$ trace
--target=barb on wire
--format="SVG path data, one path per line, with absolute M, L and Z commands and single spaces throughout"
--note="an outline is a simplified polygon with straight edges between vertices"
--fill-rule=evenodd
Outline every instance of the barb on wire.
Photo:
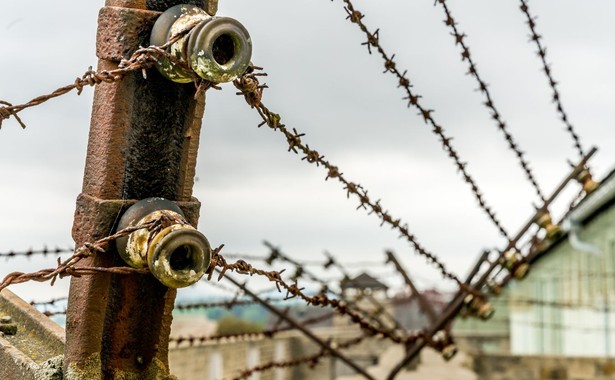
M 324 350 L 324 349 L 315 354 L 294 359 L 282 361 L 272 361 L 253 367 L 242 370 L 239 375 L 233 378 L 233 380 L 249 379 L 254 373 L 262 372 L 276 368 L 290 368 L 305 364 L 312 368 L 319 364 L 322 359 L 332 356 L 331 351 Z M 331 346 L 336 349 L 346 349 L 359 344 L 367 338 L 363 335 L 345 341 L 340 343 L 330 342 Z
M 339 298 L 343 298 L 341 292 L 336 292 L 329 288 L 328 283 L 332 281 L 339 281 L 339 278 L 331 279 L 328 280 L 315 275 L 312 271 L 303 268 L 302 263 L 281 252 L 281 250 L 269 242 L 265 241 L 264 243 L 270 250 L 270 254 L 266 260 L 269 265 L 273 264 L 274 261 L 279 259 L 296 267 L 296 270 L 294 274 L 291 278 L 293 282 L 297 282 L 299 278 L 306 278 L 321 285 L 320 292 L 324 294 L 330 293 Z M 345 299 L 349 307 L 357 311 L 365 318 L 376 323 L 384 328 L 388 327 L 381 319 L 384 315 L 384 313 L 375 313 L 362 307 L 358 303 L 363 296 L 360 293 L 357 298 L 353 300 Z M 324 270 L 335 263 L 332 257 L 331 257 L 323 264 Z M 399 326 L 395 321 L 395 327 Z M 378 305 L 377 310 L 381 309 Z
M 46 247 L 46 246 L 42 249 L 37 250 L 31 249 L 24 251 L 13 251 L 13 250 L 6 252 L 0 252 L 0 257 L 12 258 L 20 256 L 29 257 L 36 255 L 41 255 L 45 256 L 50 255 L 57 255 L 65 253 L 70 253 L 74 252 L 74 248 L 71 247 L 67 248 L 61 248 L 57 247 L 52 249 Z
M 227 300 L 208 302 L 181 303 L 175 304 L 174 308 L 180 311 L 184 311 L 197 309 L 221 307 L 231 309 L 235 307 L 242 306 L 251 305 L 257 303 L 256 301 L 248 299 L 238 299 L 238 297 L 234 297 L 233 299 Z M 266 298 L 265 301 L 272 303 L 279 302 L 285 300 L 278 298 Z
M 57 297 L 59 298 L 54 298 L 49 300 L 43 301 L 32 301 L 31 300 L 30 305 L 35 306 L 53 306 L 57 303 L 67 301 L 68 297 Z
M 270 256 L 264 256 L 243 254 L 233 253 L 225 253 L 225 258 L 230 259 L 242 259 L 252 261 L 257 261 L 269 263 Z M 367 261 L 341 261 L 340 263 L 346 267 L 359 267 L 357 268 L 366 267 L 385 266 L 381 261 Z M 303 259 L 301 260 L 296 260 L 297 264 L 303 266 L 324 266 L 328 263 L 326 261 L 316 260 L 309 260 Z
M 66 315 L 67 311 L 65 307 L 64 309 L 56 311 L 52 311 L 46 310 L 42 312 L 42 314 L 48 317 L 50 317 L 60 315 Z
M 366 45 L 370 54 L 372 53 L 372 48 L 375 48 L 384 61 L 384 73 L 390 73 L 398 78 L 398 87 L 400 87 L 407 93 L 403 99 L 408 101 L 408 107 L 413 106 L 419 110 L 419 114 L 423 119 L 425 123 L 431 125 L 433 133 L 439 138 L 443 148 L 448 155 L 454 162 L 454 164 L 462 175 L 463 179 L 470 187 L 480 207 L 487 215 L 499 231 L 502 236 L 509 240 L 509 236 L 494 212 L 486 202 L 483 195 L 475 181 L 466 169 L 467 163 L 462 162 L 457 152 L 451 144 L 452 138 L 446 135 L 443 128 L 437 123 L 433 117 L 434 110 L 424 107 L 418 100 L 422 97 L 415 93 L 411 88 L 413 87 L 406 75 L 407 71 L 401 72 L 396 63 L 394 54 L 390 56 L 385 52 L 380 43 L 379 29 L 372 33 L 363 22 L 364 15 L 358 11 L 350 0 L 341 0 L 345 5 L 345 9 L 348 15 L 347 19 L 352 23 L 356 24 L 366 35 L 367 41 L 361 44 Z
M 484 95 L 485 99 L 484 105 L 491 111 L 491 116 L 502 133 L 510 148 L 516 155 L 523 170 L 527 178 L 534 188 L 536 193 L 544 204 L 545 199 L 544 195 L 537 182 L 531 170 L 528 162 L 524 156 L 524 152 L 520 150 L 517 142 L 515 141 L 506 124 L 502 119 L 500 114 L 496 107 L 489 90 L 488 85 L 481 77 L 478 72 L 477 66 L 472 57 L 468 46 L 465 39 L 467 35 L 459 31 L 457 27 L 457 23 L 453 17 L 449 8 L 445 0 L 436 0 L 436 2 L 441 4 L 446 17 L 444 21 L 445 25 L 451 28 L 452 32 L 451 34 L 455 40 L 455 44 L 460 46 L 462 52 L 461 57 L 462 61 L 466 61 L 469 67 L 468 74 L 475 78 L 478 83 L 478 90 Z
M 56 268 L 50 268 L 28 273 L 20 272 L 13 272 L 8 274 L 0 283 L 0 290 L 1 290 L 12 284 L 17 284 L 29 281 L 36 281 L 40 282 L 51 281 L 52 287 L 58 277 L 90 275 L 100 273 L 127 274 L 146 274 L 150 272 L 147 268 L 139 269 L 128 267 L 81 267 L 75 266 L 83 259 L 101 253 L 106 253 L 106 249 L 109 243 L 121 237 L 126 236 L 135 231 L 146 228 L 150 230 L 156 230 L 164 226 L 170 225 L 175 222 L 168 216 L 163 216 L 138 226 L 134 226 L 128 227 L 111 235 L 98 240 L 93 243 L 87 243 L 76 249 L 72 256 L 62 262 L 58 257 L 58 263 Z
M 80 95 L 85 87 L 97 85 L 101 83 L 113 83 L 121 80 L 130 73 L 140 70 L 144 78 L 146 78 L 146 69 L 150 68 L 162 56 L 183 67 L 187 66 L 171 54 L 168 53 L 165 49 L 189 32 L 192 29 L 186 29 L 181 31 L 173 36 L 168 42 L 161 46 L 157 46 L 141 47 L 132 54 L 130 58 L 122 60 L 117 69 L 111 70 L 94 71 L 91 66 L 82 76 L 75 79 L 74 83 L 59 88 L 49 94 L 38 96 L 23 104 L 14 105 L 8 102 L 0 100 L 0 129 L 4 120 L 14 117 L 21 127 L 25 129 L 26 125 L 17 114 L 25 109 L 39 105 L 49 100 L 66 94 L 74 90 Z M 195 84 L 200 91 L 206 90 L 208 88 L 215 87 L 215 84 L 199 79 L 195 78 Z
M 467 286 L 460 281 L 458 277 L 448 270 L 444 264 L 432 253 L 428 251 L 418 243 L 414 235 L 410 233 L 408 226 L 402 223 L 401 219 L 395 219 L 381 204 L 381 200 L 373 201 L 370 197 L 367 190 L 360 185 L 347 179 L 339 169 L 328 161 L 319 153 L 300 140 L 305 135 L 300 133 L 294 128 L 291 132 L 281 121 L 281 117 L 267 108 L 262 102 L 263 87 L 259 83 L 258 76 L 267 75 L 262 73 L 255 73 L 255 70 L 263 70 L 253 66 L 239 78 L 233 82 L 236 87 L 240 92 L 238 94 L 243 95 L 247 103 L 258 112 L 263 121 L 259 126 L 266 125 L 284 135 L 289 146 L 288 150 L 297 154 L 302 153 L 307 162 L 324 167 L 327 171 L 326 179 L 332 178 L 336 179 L 344 185 L 348 198 L 352 195 L 359 199 L 358 209 L 365 209 L 370 214 L 374 213 L 381 219 L 381 225 L 386 224 L 400 233 L 401 237 L 405 238 L 414 248 L 418 254 L 424 257 L 439 270 L 442 276 L 455 281 L 460 287 L 470 291 Z
M 569 120 L 561 101 L 561 97 L 557 88 L 557 84 L 552 75 L 552 69 L 546 59 L 546 47 L 544 47 L 541 41 L 543 37 L 536 32 L 536 21 L 537 17 L 532 16 L 529 10 L 528 2 L 525 0 L 521 0 L 520 9 L 527 19 L 527 24 L 530 29 L 530 40 L 535 42 L 538 50 L 537 53 L 541 60 L 543 69 L 553 93 L 552 99 L 555 104 L 561 120 L 565 124 L 565 128 L 569 133 L 573 141 L 575 147 L 578 152 L 579 156 L 584 157 L 584 151 L 581 145 L 579 136 L 575 131 L 573 126 Z

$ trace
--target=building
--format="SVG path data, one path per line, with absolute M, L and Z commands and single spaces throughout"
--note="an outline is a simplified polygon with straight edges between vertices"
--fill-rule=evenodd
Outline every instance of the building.
M 468 320 L 457 322 L 455 329 L 459 336 L 470 336 L 474 338 L 474 348 L 483 353 L 508 353 L 514 355 L 545 355 L 569 357 L 611 357 L 615 353 L 615 170 L 605 178 L 597 189 L 589 194 L 573 208 L 562 224 L 565 233 L 536 257 L 531 263 L 529 275 L 524 280 L 511 282 L 499 297 L 495 297 L 490 301 L 497 311 L 490 321 Z

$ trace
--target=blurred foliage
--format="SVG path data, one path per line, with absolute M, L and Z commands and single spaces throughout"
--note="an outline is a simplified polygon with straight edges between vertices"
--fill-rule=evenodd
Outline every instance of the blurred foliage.
M 255 333 L 262 332 L 265 326 L 261 323 L 257 323 L 249 321 L 244 319 L 238 318 L 232 315 L 228 315 L 219 319 L 216 332 L 217 335 L 235 334 L 244 333 Z

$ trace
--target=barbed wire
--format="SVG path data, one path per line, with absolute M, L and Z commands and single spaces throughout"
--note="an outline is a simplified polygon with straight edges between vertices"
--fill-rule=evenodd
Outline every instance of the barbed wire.
M 223 278 L 226 272 L 235 272 L 240 274 L 249 275 L 257 274 L 266 278 L 277 286 L 279 293 L 283 288 L 286 293 L 285 300 L 295 298 L 301 299 L 309 305 L 325 307 L 331 307 L 342 315 L 349 317 L 352 322 L 357 325 L 367 334 L 371 336 L 380 336 L 385 337 L 396 343 L 408 344 L 413 342 L 420 337 L 424 336 L 423 332 L 419 331 L 402 331 L 386 329 L 367 320 L 356 310 L 350 307 L 347 301 L 331 298 L 322 292 L 312 296 L 306 295 L 297 283 L 289 284 L 284 281 L 281 276 L 282 271 L 267 271 L 255 268 L 251 265 L 242 260 L 229 265 L 224 258 L 219 253 L 223 246 L 221 246 L 212 251 L 212 267 L 220 268 L 219 270 L 218 281 Z M 213 275 L 213 271 L 209 273 L 210 280 Z
M 17 251 L 13 250 L 6 252 L 0 252 L 0 257 L 12 258 L 17 257 L 31 257 L 35 255 L 41 255 L 46 257 L 48 255 L 57 255 L 65 253 L 70 253 L 74 252 L 74 247 L 64 248 L 58 248 L 60 247 L 52 248 L 48 248 L 46 245 L 44 248 L 36 250 L 37 249 L 31 249 L 24 251 Z
M 344 298 L 341 292 L 337 292 L 330 288 L 326 280 L 317 276 L 309 270 L 303 268 L 298 261 L 283 253 L 280 249 L 269 242 L 264 241 L 264 244 L 271 250 L 266 262 L 271 265 L 277 260 L 281 260 L 289 264 L 293 265 L 296 269 L 295 273 L 291 276 L 292 281 L 296 281 L 300 278 L 306 278 L 321 285 L 320 292 L 324 294 L 330 293 L 341 299 Z M 379 307 L 375 311 L 371 310 L 367 310 L 358 303 L 364 298 L 364 294 L 360 294 L 354 299 L 345 299 L 349 307 L 355 310 L 362 315 L 366 319 L 373 321 L 383 328 L 388 328 L 387 324 L 381 319 L 386 313 L 386 309 Z M 335 264 L 332 257 L 329 257 L 322 268 L 326 269 Z M 399 327 L 395 321 L 395 327 Z M 339 281 L 340 278 L 335 279 Z
M 256 301 L 248 299 L 238 299 L 236 296 L 234 299 L 228 300 L 205 302 L 179 303 L 174 306 L 175 309 L 181 311 L 185 311 L 197 309 L 221 307 L 231 309 L 235 307 L 242 306 L 252 305 L 256 303 Z M 266 301 L 271 303 L 276 302 L 285 301 L 281 299 L 266 298 Z
M 17 284 L 29 281 L 35 281 L 40 282 L 51 281 L 51 285 L 53 286 L 57 278 L 62 278 L 66 276 L 73 276 L 78 277 L 84 275 L 91 275 L 99 273 L 128 274 L 146 274 L 150 271 L 146 268 L 140 269 L 128 267 L 77 267 L 76 264 L 86 257 L 90 257 L 99 253 L 106 253 L 106 249 L 109 243 L 121 237 L 126 236 L 135 231 L 143 229 L 147 229 L 151 231 L 155 231 L 172 224 L 176 222 L 175 218 L 165 215 L 161 216 L 147 223 L 137 226 L 131 226 L 123 229 L 111 235 L 98 240 L 92 243 L 85 243 L 74 252 L 72 256 L 62 262 L 58 257 L 58 264 L 56 268 L 50 268 L 28 273 L 22 272 L 13 272 L 8 274 L 0 283 L 0 290 L 1 290 L 12 284 Z
M 408 107 L 413 106 L 419 110 L 419 114 L 423 119 L 425 123 L 431 125 L 433 133 L 439 138 L 443 148 L 453 161 L 458 170 L 462 175 L 464 180 L 469 186 L 480 207 L 487 215 L 496 227 L 502 236 L 509 240 L 509 236 L 494 212 L 486 202 L 483 195 L 475 181 L 466 169 L 467 163 L 462 162 L 457 151 L 452 147 L 451 142 L 452 138 L 444 134 L 444 129 L 435 120 L 432 115 L 435 110 L 426 108 L 419 102 L 420 96 L 411 90 L 412 86 L 409 79 L 406 77 L 407 71 L 401 72 L 397 67 L 395 60 L 395 54 L 389 56 L 381 46 L 379 38 L 379 29 L 372 33 L 362 21 L 364 15 L 358 11 L 350 0 L 340 0 L 346 4 L 344 8 L 348 14 L 347 18 L 351 23 L 356 24 L 365 34 L 368 40 L 361 45 L 366 45 L 370 54 L 372 54 L 372 47 L 376 49 L 384 61 L 385 73 L 390 73 L 398 78 L 398 87 L 400 87 L 407 93 L 403 100 L 408 100 Z
M 373 201 L 368 195 L 368 191 L 359 184 L 347 180 L 339 169 L 328 161 L 318 152 L 302 142 L 301 138 L 305 135 L 293 128 L 292 133 L 281 121 L 281 116 L 269 110 L 262 102 L 263 89 L 267 87 L 259 83 L 258 77 L 268 75 L 264 73 L 256 73 L 255 70 L 263 70 L 259 67 L 251 66 L 243 75 L 233 82 L 236 88 L 240 91 L 237 95 L 243 95 L 247 103 L 258 112 L 262 120 L 259 126 L 266 125 L 275 131 L 282 133 L 285 137 L 289 146 L 288 151 L 297 154 L 301 152 L 305 156 L 301 159 L 317 166 L 322 166 L 328 171 L 325 179 L 334 178 L 343 184 L 349 198 L 351 194 L 357 197 L 359 201 L 358 209 L 365 209 L 370 214 L 375 213 L 381 220 L 381 226 L 386 224 L 400 233 L 400 237 L 404 238 L 414 247 L 415 251 L 438 269 L 443 277 L 448 278 L 456 282 L 458 286 L 472 293 L 476 292 L 460 281 L 458 277 L 448 270 L 444 264 L 432 253 L 426 250 L 409 231 L 407 224 L 402 224 L 401 219 L 395 219 L 381 204 L 381 200 Z
M 267 262 L 270 256 L 251 255 L 247 254 L 235 253 L 225 253 L 224 256 L 229 259 L 241 259 L 253 261 Z M 385 264 L 380 261 L 367 261 L 341 261 L 340 263 L 346 267 L 359 267 L 357 268 L 365 267 L 384 266 Z M 324 267 L 327 263 L 327 261 L 317 260 L 310 260 L 303 259 L 295 261 L 302 266 L 320 266 Z
M 567 130 L 571 136 L 575 147 L 581 157 L 584 156 L 584 151 L 581 145 L 579 136 L 575 131 L 573 126 L 570 122 L 561 102 L 561 97 L 557 88 L 557 84 L 552 75 L 552 70 L 546 59 L 546 48 L 542 45 L 541 41 L 543 37 L 536 32 L 536 19 L 538 18 L 531 15 L 528 4 L 526 0 L 521 0 L 520 9 L 527 19 L 527 24 L 530 29 L 530 41 L 534 41 L 538 49 L 537 54 L 540 57 L 544 72 L 546 75 L 550 86 L 553 92 L 552 99 L 555 104 L 561 120 L 565 125 Z
M 201 336 L 186 336 L 170 337 L 169 343 L 174 343 L 178 348 L 182 343 L 186 343 L 190 346 L 193 346 L 197 344 L 202 344 L 211 341 L 237 340 L 241 340 L 261 338 L 270 338 L 280 333 L 293 330 L 294 328 L 288 325 L 283 325 L 259 332 L 244 332 L 224 334 L 213 334 Z M 333 318 L 335 312 L 329 312 L 321 315 L 305 319 L 300 321 L 302 325 L 307 326 L 319 323 Z
M 319 364 L 322 359 L 329 357 L 333 355 L 331 351 L 322 349 L 318 353 L 311 355 L 283 361 L 272 361 L 253 367 L 242 370 L 239 375 L 233 378 L 233 380 L 239 380 L 246 379 L 258 372 L 262 372 L 276 368 L 290 368 L 305 364 L 312 368 Z M 363 335 L 339 343 L 331 342 L 330 345 L 335 349 L 346 349 L 361 343 L 367 338 Z
M 53 311 L 47 310 L 40 312 L 44 315 L 48 317 L 51 317 L 61 315 L 66 315 L 67 311 L 67 310 L 65 307 L 64 309 Z
M 496 107 L 489 90 L 488 85 L 481 77 L 478 72 L 477 66 L 472 57 L 468 46 L 465 40 L 466 34 L 458 31 L 457 24 L 445 0 L 436 0 L 436 2 L 441 4 L 446 16 L 444 22 L 446 26 L 450 27 L 452 31 L 451 35 L 454 37 L 456 45 L 460 45 L 462 51 L 461 56 L 462 61 L 467 61 L 469 68 L 468 72 L 478 83 L 478 89 L 484 96 L 486 101 L 483 104 L 492 112 L 491 115 L 496 124 L 498 129 L 502 132 L 509 147 L 516 155 L 521 166 L 527 178 L 534 188 L 536 193 L 543 203 L 546 199 L 531 170 L 528 162 L 524 156 L 524 152 L 520 150 L 518 144 L 514 139 L 508 128 L 507 124 L 503 121 L 499 112 Z
M 57 297 L 59 298 L 54 298 L 44 301 L 32 301 L 31 300 L 30 305 L 35 306 L 53 306 L 57 303 L 67 301 L 69 297 Z
M 20 126 L 25 129 L 26 125 L 17 114 L 25 109 L 39 105 L 49 100 L 66 94 L 74 90 L 80 95 L 85 87 L 97 85 L 101 83 L 112 83 L 121 80 L 127 75 L 133 72 L 141 70 L 143 77 L 147 78 L 146 69 L 150 68 L 153 64 L 158 62 L 158 57 L 163 56 L 181 67 L 186 68 L 186 64 L 171 54 L 165 51 L 166 48 L 190 32 L 192 28 L 188 28 L 179 32 L 170 38 L 164 45 L 158 46 L 141 47 L 134 52 L 130 58 L 121 60 L 117 69 L 111 70 L 94 71 L 91 66 L 81 77 L 76 78 L 74 83 L 61 87 L 50 93 L 36 97 L 26 103 L 15 105 L 0 99 L 0 129 L 4 120 L 14 117 Z M 214 83 L 208 82 L 195 76 L 195 83 L 201 91 L 211 87 L 217 87 Z

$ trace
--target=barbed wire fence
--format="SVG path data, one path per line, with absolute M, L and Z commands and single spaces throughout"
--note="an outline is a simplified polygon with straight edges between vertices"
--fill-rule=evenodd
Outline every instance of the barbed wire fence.
M 458 292 L 437 321 L 424 330 L 408 331 L 371 297 L 365 297 L 382 311 L 373 315 L 354 300 L 344 299 L 342 294 L 331 289 L 325 280 L 305 268 L 309 266 L 337 267 L 347 281 L 353 281 L 344 268 L 374 266 L 376 262 L 339 263 L 332 255 L 326 260 L 294 260 L 269 243 L 270 256 L 221 254 L 223 244 L 213 251 L 207 283 L 233 294 L 231 299 L 209 302 L 178 303 L 174 306 L 178 311 L 222 307 L 230 309 L 239 306 L 260 304 L 279 317 L 275 327 L 258 333 L 243 333 L 219 335 L 172 337 L 170 342 L 177 346 L 202 344 L 206 342 L 270 338 L 281 332 L 298 329 L 309 337 L 312 333 L 305 327 L 339 316 L 345 317 L 362 334 L 349 340 L 337 342 L 319 342 L 321 349 L 317 354 L 281 361 L 271 361 L 242 371 L 233 379 L 246 379 L 256 372 L 302 365 L 314 366 L 329 355 L 341 358 L 368 379 L 372 376 L 341 352 L 371 338 L 385 340 L 406 347 L 420 347 L 427 345 L 441 352 L 453 341 L 450 335 L 445 343 L 438 332 L 455 318 L 462 308 L 467 314 L 480 316 L 480 310 L 494 294 L 487 280 L 495 280 L 502 271 L 507 275 L 497 283 L 504 287 L 514 276 L 515 270 L 531 261 L 541 250 L 531 250 L 536 242 L 549 245 L 551 239 L 538 232 L 531 238 L 533 244 L 527 248 L 518 246 L 518 242 L 527 234 L 531 225 L 538 224 L 538 216 L 548 213 L 547 207 L 568 183 L 577 177 L 595 150 L 585 153 L 579 138 L 562 106 L 559 92 L 546 59 L 546 50 L 536 29 L 535 17 L 531 15 L 526 0 L 521 0 L 521 10 L 525 15 L 553 95 L 557 110 L 581 158 L 561 186 L 547 199 L 530 168 L 530 164 L 495 106 L 487 84 L 479 74 L 466 41 L 466 35 L 460 31 L 445 0 L 437 0 L 445 14 L 445 22 L 461 51 L 462 60 L 468 64 L 468 73 L 477 80 L 479 90 L 484 96 L 486 106 L 540 200 L 542 205 L 517 235 L 511 236 L 499 220 L 456 150 L 451 144 L 452 139 L 434 117 L 434 110 L 426 107 L 411 83 L 406 71 L 399 69 L 394 54 L 387 53 L 380 43 L 381 29 L 369 29 L 364 22 L 365 15 L 349 0 L 341 0 L 349 21 L 357 26 L 365 36 L 368 53 L 377 52 L 384 61 L 384 73 L 392 74 L 405 95 L 408 107 L 414 107 L 440 141 L 443 149 L 470 188 L 478 204 L 505 240 L 507 249 L 499 251 L 497 260 L 477 261 L 475 273 L 464 282 L 445 266 L 444 262 L 420 243 L 407 224 L 386 209 L 379 198 L 375 197 L 363 186 L 345 176 L 341 169 L 303 141 L 305 134 L 282 123 L 282 117 L 265 106 L 262 100 L 267 85 L 259 81 L 268 74 L 253 65 L 233 83 L 249 107 L 257 112 L 262 121 L 258 127 L 265 125 L 285 138 L 287 150 L 308 163 L 322 168 L 326 173 L 325 180 L 332 179 L 340 183 L 348 198 L 358 201 L 358 208 L 377 217 L 381 225 L 390 227 L 445 278 L 457 284 Z M 30 272 L 10 272 L 0 283 L 0 291 L 10 285 L 31 281 L 54 283 L 57 278 L 112 273 L 122 275 L 148 275 L 150 270 L 125 267 L 104 268 L 78 265 L 83 258 L 108 254 L 110 242 L 141 229 L 157 230 L 174 222 L 165 216 L 136 227 L 129 227 L 109 236 L 73 249 L 62 248 L 0 252 L 0 257 L 7 258 L 71 254 L 69 258 L 63 261 L 58 257 L 56 267 Z M 190 31 L 188 29 L 179 33 L 165 45 L 140 48 L 130 57 L 121 62 L 118 69 L 109 71 L 95 71 L 90 68 L 73 83 L 24 103 L 15 105 L 0 99 L 0 128 L 5 120 L 12 118 L 23 128 L 27 127 L 19 113 L 75 90 L 80 94 L 85 87 L 120 81 L 129 73 L 140 72 L 147 79 L 147 70 L 162 57 L 180 65 L 184 65 L 166 51 L 167 47 Z M 275 306 L 289 300 L 299 300 L 308 305 L 329 308 L 328 313 L 297 322 Z M 228 275 L 230 273 L 248 277 L 257 276 L 271 282 L 282 297 L 262 297 Z M 67 298 L 57 298 L 46 301 L 32 301 L 31 305 L 42 308 L 46 316 L 64 315 L 65 309 L 49 309 L 65 302 Z M 294 273 L 289 276 L 290 271 L 258 268 L 249 262 L 262 262 L 270 267 L 277 259 L 294 268 Z M 554 307 L 573 307 L 578 305 L 528 299 L 515 301 Z M 299 282 L 306 279 L 322 285 L 315 295 L 308 294 Z M 199 92 L 218 87 L 215 83 L 194 79 Z M 218 284 L 223 279 L 230 281 L 236 288 Z M 505 254 L 511 250 L 516 253 L 512 262 Z M 571 207 L 587 192 L 582 192 L 571 203 Z M 488 263 L 488 270 L 480 271 L 483 263 Z M 404 360 L 411 360 L 412 350 Z M 396 373 L 394 368 L 389 378 L 393 378 Z M 480 274 L 480 279 L 473 281 L 473 277 Z

